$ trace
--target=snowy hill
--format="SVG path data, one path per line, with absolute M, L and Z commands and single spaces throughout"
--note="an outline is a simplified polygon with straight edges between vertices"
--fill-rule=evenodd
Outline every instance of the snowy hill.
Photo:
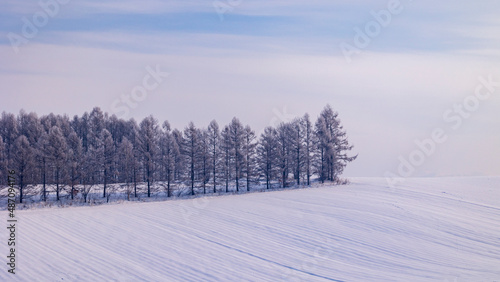
M 500 281 L 500 178 L 444 178 L 410 179 L 397 189 L 388 188 L 384 179 L 354 178 L 351 185 L 192 199 L 161 202 L 18 211 L 17 275 L 8 274 L 5 262 L 0 275 L 0 281 L 271 281 Z M 7 235 L 4 227 L 1 236 L 0 253 L 4 258 L 8 254 Z M 2 218 L 7 219 L 7 211 L 2 211 Z

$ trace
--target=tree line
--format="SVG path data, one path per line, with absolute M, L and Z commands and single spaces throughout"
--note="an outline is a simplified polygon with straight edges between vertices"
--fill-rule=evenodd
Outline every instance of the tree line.
M 71 119 L 67 116 L 50 114 L 39 118 L 35 113 L 27 113 L 21 109 L 19 115 L 3 112 L 0 121 L 0 185 L 7 185 L 7 170 L 15 170 L 20 203 L 25 197 L 25 189 L 40 185 L 40 199 L 46 201 L 49 190 L 55 192 L 56 200 L 60 200 L 63 192 L 73 198 L 76 191 L 80 192 L 85 202 L 93 187 L 102 185 L 102 197 L 109 197 L 112 184 L 120 183 L 130 197 L 138 197 L 138 183 L 148 187 L 144 192 L 150 198 L 153 187 L 161 187 L 169 198 L 174 188 L 182 186 L 189 188 L 190 194 L 226 192 L 233 188 L 237 192 L 243 189 L 249 191 L 251 187 L 261 185 L 268 189 L 274 186 L 285 187 L 292 185 L 310 185 L 314 176 L 320 181 L 337 181 L 347 163 L 352 161 L 357 157 L 347 155 L 352 148 L 336 112 L 327 104 L 313 125 L 308 114 L 289 122 L 283 122 L 275 127 L 268 127 L 258 137 L 249 125 L 245 126 L 236 118 L 221 128 L 214 119 L 206 128 L 197 128 L 192 121 L 182 131 L 172 128 L 167 120 L 161 124 L 152 116 L 144 118 L 139 124 L 133 119 L 127 120 L 119 119 L 114 115 L 110 116 L 97 107 L 90 112 Z

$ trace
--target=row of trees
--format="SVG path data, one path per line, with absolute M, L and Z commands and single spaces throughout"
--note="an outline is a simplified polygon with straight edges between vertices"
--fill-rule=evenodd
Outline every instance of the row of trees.
M 251 186 L 265 184 L 266 188 L 276 185 L 286 187 L 293 183 L 309 185 L 315 174 L 321 182 L 337 180 L 347 163 L 357 158 L 347 154 L 351 149 L 337 114 L 330 106 L 326 106 L 313 126 L 308 114 L 289 122 L 280 124 L 276 127 L 267 127 L 259 137 L 249 126 L 245 126 L 236 118 L 221 128 L 214 120 L 205 128 L 198 128 L 191 122 L 183 131 L 172 129 L 167 120 L 161 124 L 151 115 L 137 124 L 133 119 L 126 121 L 107 114 L 96 108 L 80 117 L 72 118 L 51 114 L 38 118 L 35 113 L 20 112 L 18 116 L 3 112 L 0 121 L 0 184 L 7 185 L 7 170 L 15 169 L 20 202 L 24 199 L 23 193 L 28 186 L 41 185 L 41 199 L 45 201 L 47 197 L 48 187 L 55 191 L 56 199 L 60 199 L 61 191 L 68 191 L 73 198 L 75 188 L 80 191 L 85 201 L 94 185 L 103 185 L 103 197 L 109 197 L 110 184 L 119 183 L 125 187 L 128 194 L 137 196 L 137 183 L 147 184 L 147 197 L 151 196 L 152 186 L 165 188 L 167 196 L 171 196 L 173 187 L 188 186 L 193 196 L 197 191 L 210 192 L 228 191 L 233 186 L 237 192 L 243 189 L 249 190 Z

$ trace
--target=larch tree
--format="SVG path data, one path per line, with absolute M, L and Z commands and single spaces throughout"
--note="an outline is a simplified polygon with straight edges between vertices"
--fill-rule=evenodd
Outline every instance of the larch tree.
M 85 156 L 88 166 L 84 167 L 88 170 L 85 174 L 89 179 L 88 183 L 92 183 L 89 187 L 91 188 L 98 184 L 104 184 L 105 162 L 103 132 L 105 128 L 105 116 L 99 107 L 95 107 L 89 115 L 84 114 L 85 132 L 86 135 L 81 139 L 87 141 L 82 143 L 84 148 Z
M 327 128 L 327 123 L 323 116 L 319 116 L 315 124 L 315 129 L 316 147 L 317 145 L 316 152 L 317 156 L 315 165 L 317 174 L 319 175 L 319 179 L 323 184 L 328 178 L 327 173 L 328 155 L 329 143 L 331 145 L 332 139 Z
M 291 145 L 290 147 L 291 142 L 289 138 L 291 130 L 291 125 L 288 123 L 280 123 L 276 129 L 277 135 L 277 147 L 278 145 L 277 155 L 280 171 L 281 185 L 283 188 L 287 187 L 288 181 L 288 176 L 290 172 Z
M 257 148 L 257 160 L 259 169 L 264 177 L 266 181 L 266 189 L 270 189 L 273 180 L 275 175 L 275 166 L 277 166 L 277 152 L 278 148 L 277 139 L 277 134 L 275 129 L 271 127 L 266 127 L 264 131 L 261 135 Z
M 130 195 L 132 191 L 132 184 L 134 180 L 134 170 L 136 166 L 136 157 L 135 159 L 133 144 L 126 138 L 128 137 L 123 137 L 118 147 L 118 151 L 117 152 L 118 156 L 119 176 L 119 181 L 125 185 L 127 194 L 127 199 L 130 200 Z
M 134 196 L 136 199 L 138 195 L 137 192 L 137 185 L 139 181 L 139 177 L 142 157 L 141 151 L 139 150 L 141 142 L 139 136 L 139 127 L 135 121 L 132 119 L 127 122 L 127 124 L 129 131 L 127 135 L 128 140 L 132 143 L 134 150 L 134 160 L 135 158 L 133 169 Z
M 223 161 L 223 174 L 225 182 L 225 191 L 227 194 L 229 187 L 229 183 L 231 176 L 231 171 L 232 155 L 231 153 L 232 145 L 229 126 L 225 126 L 221 132 L 221 136 L 220 149 L 222 153 Z
M 162 166 L 164 170 L 164 176 L 167 182 L 167 197 L 171 197 L 171 187 L 172 177 L 175 169 L 175 165 L 176 157 L 179 153 L 179 148 L 172 135 L 171 130 L 170 124 L 166 121 L 162 124 L 163 130 L 162 135 L 160 141 L 161 151 L 162 153 L 161 158 Z
M 304 132 L 304 165 L 305 169 L 304 171 L 306 175 L 306 182 L 309 187 L 310 184 L 310 180 L 312 173 L 312 168 L 314 148 L 314 135 L 312 124 L 309 115 L 306 113 L 302 119 L 302 121 Z
M 36 163 L 40 174 L 40 178 L 42 183 L 42 197 L 43 201 L 46 201 L 46 195 L 47 191 L 46 186 L 47 186 L 48 154 L 49 154 L 48 149 L 48 134 L 44 131 L 35 146 L 35 153 Z
M 91 190 L 95 185 L 103 183 L 102 180 L 103 169 L 104 159 L 104 146 L 102 140 L 98 138 L 89 143 L 88 150 L 84 156 L 85 165 L 82 169 L 84 174 L 85 174 L 87 186 Z
M 47 154 L 49 162 L 49 167 L 53 170 L 54 176 L 54 180 L 56 187 L 56 200 L 59 201 L 60 199 L 60 193 L 62 186 L 64 186 L 66 174 L 66 170 L 68 158 L 68 148 L 66 140 L 62 134 L 61 130 L 57 126 L 53 126 L 50 130 L 48 136 L 48 143 Z
M 88 130 L 87 131 L 87 141 L 89 146 L 93 146 L 95 148 L 99 147 L 102 142 L 101 136 L 102 138 L 102 131 L 105 127 L 105 116 L 99 107 L 95 107 L 92 111 L 88 117 L 87 126 Z
M 210 152 L 209 135 L 208 130 L 204 129 L 199 129 L 199 136 L 200 140 L 199 145 L 199 152 L 200 172 L 201 176 L 200 178 L 202 182 L 203 193 L 206 194 L 206 185 L 210 179 L 211 164 L 210 159 Z
M 39 119 L 35 113 L 31 112 L 32 113 L 27 113 L 21 110 L 17 118 L 18 127 L 18 134 L 26 136 L 30 144 L 37 144 L 38 140 L 44 131 Z
M 319 116 L 315 126 L 315 132 L 318 140 L 319 164 L 320 179 L 323 183 L 325 180 L 336 181 L 338 177 L 342 172 L 347 163 L 355 160 L 358 156 L 348 156 L 348 152 L 354 147 L 348 143 L 346 132 L 345 133 L 338 117 L 338 113 L 333 111 L 330 105 L 327 105 Z
M 213 190 L 213 193 L 216 193 L 217 180 L 220 164 L 220 136 L 219 127 L 216 121 L 214 120 L 209 124 L 208 129 L 208 137 L 207 135 L 209 150 L 209 156 L 211 161 Z
M 14 114 L 3 112 L 0 121 L 0 134 L 3 138 L 5 146 L 5 151 L 6 157 L 8 164 L 12 159 L 13 157 L 11 152 L 15 141 L 19 135 L 17 125 L 16 119 Z
M 89 115 L 86 111 L 78 121 L 73 125 L 77 127 L 76 128 L 75 130 L 80 138 L 82 139 L 82 144 L 83 150 L 86 154 L 89 148 L 89 143 L 88 139 L 90 135 L 89 130 L 89 123 L 90 117 Z
M 102 151 L 96 149 L 92 146 L 90 146 L 88 151 L 82 154 L 81 171 L 81 187 L 80 191 L 82 195 L 84 202 L 87 203 L 89 199 L 90 194 L 93 189 L 93 187 L 99 184 L 99 179 L 100 169 L 99 164 L 95 162 L 99 157 L 96 158 L 95 154 L 102 154 Z
M 102 140 L 103 144 L 103 198 L 107 196 L 106 191 L 108 184 L 113 177 L 114 166 L 115 160 L 115 145 L 111 133 L 107 129 L 103 129 L 101 135 L 100 139 Z
M 182 180 L 185 174 L 186 170 L 186 160 L 185 156 L 183 152 L 184 145 L 183 144 L 184 140 L 183 138 L 183 134 L 180 130 L 176 129 L 174 129 L 173 131 L 172 129 L 172 134 L 174 146 L 178 148 L 174 158 L 174 173 L 173 171 L 174 180 L 178 182 Z
M 290 161 L 293 166 L 293 175 L 297 185 L 300 185 L 300 182 L 303 170 L 304 164 L 304 135 L 305 131 L 303 127 L 302 120 L 300 119 L 295 119 L 290 123 L 289 128 L 289 132 L 290 136 L 289 137 L 291 154 Z
M 231 148 L 233 154 L 234 176 L 235 183 L 236 187 L 236 191 L 239 192 L 239 184 L 243 169 L 245 160 L 244 155 L 244 146 L 245 142 L 244 138 L 245 132 L 244 128 L 239 119 L 233 118 L 229 126 L 229 132 Z
M 255 177 L 255 172 L 254 174 L 255 166 L 255 153 L 256 143 L 254 142 L 256 137 L 255 132 L 247 125 L 244 130 L 244 149 L 245 165 L 246 185 L 247 191 L 250 191 L 250 187 L 251 179 Z
M 140 123 L 139 140 L 139 151 L 141 152 L 143 167 L 145 171 L 144 175 L 146 179 L 147 185 L 147 194 L 149 198 L 151 195 L 151 187 L 154 181 L 154 175 L 156 168 L 156 161 L 158 150 L 158 145 L 160 133 L 158 123 L 156 119 L 152 116 L 148 116 Z
M 190 122 L 188 126 L 184 131 L 183 152 L 186 157 L 189 173 L 189 184 L 191 188 L 191 195 L 195 195 L 194 189 L 198 165 L 199 153 L 198 148 L 199 150 L 199 135 L 200 135 L 198 130 L 195 126 L 193 122 Z
M 31 171 L 34 166 L 34 157 L 32 149 L 26 136 L 20 135 L 14 142 L 12 149 L 13 164 L 16 172 L 16 177 L 18 181 L 19 195 L 19 199 L 20 203 L 22 203 L 24 196 L 23 192 L 28 184 L 30 184 L 32 179 L 30 179 Z
M 41 179 L 40 174 L 41 170 L 42 170 L 38 163 L 36 158 L 37 144 L 40 138 L 44 131 L 39 119 L 35 113 L 27 113 L 22 109 L 17 116 L 17 122 L 18 134 L 26 136 L 29 142 L 32 147 L 35 158 L 35 164 L 31 172 L 33 174 L 30 178 L 32 179 L 34 183 L 40 183 Z
M 69 149 L 68 154 L 68 161 L 69 177 L 71 188 L 71 199 L 74 199 L 75 187 L 80 179 L 83 153 L 82 142 L 75 132 L 73 132 L 68 136 L 67 141 Z

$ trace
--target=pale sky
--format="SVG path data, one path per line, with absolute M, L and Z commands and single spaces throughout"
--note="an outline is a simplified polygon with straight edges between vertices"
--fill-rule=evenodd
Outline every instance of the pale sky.
M 198 127 L 205 127 L 213 119 L 226 125 L 235 115 L 258 132 L 267 126 L 308 112 L 314 120 L 326 103 L 338 111 L 358 159 L 347 167 L 345 176 L 382 176 L 388 171 L 397 173 L 400 157 L 407 158 L 419 148 L 414 141 L 431 138 L 433 129 L 442 128 L 447 138 L 412 172 L 413 176 L 500 175 L 500 86 L 495 86 L 490 97 L 480 100 L 461 116 L 454 112 L 454 105 L 472 101 L 481 77 L 500 83 L 500 1 L 366 1 L 290 0 L 286 1 L 248 0 L 193 1 L 187 0 L 160 1 L 118 0 L 114 1 L 42 0 L 46 7 L 39 6 L 39 1 L 2 0 L 0 4 L 0 111 L 17 113 L 22 109 L 42 115 L 49 113 L 79 115 L 97 106 L 108 112 L 126 116 L 138 120 L 151 114 L 161 122 L 168 119 L 174 127 L 181 129 L 193 120 Z M 358 49 L 347 60 L 341 47 L 348 45 Z M 356 44 L 360 29 L 370 41 L 364 45 Z M 121 97 L 134 93 L 138 99 L 128 106 Z M 157 81 L 149 77 L 149 73 L 158 67 L 160 74 Z

